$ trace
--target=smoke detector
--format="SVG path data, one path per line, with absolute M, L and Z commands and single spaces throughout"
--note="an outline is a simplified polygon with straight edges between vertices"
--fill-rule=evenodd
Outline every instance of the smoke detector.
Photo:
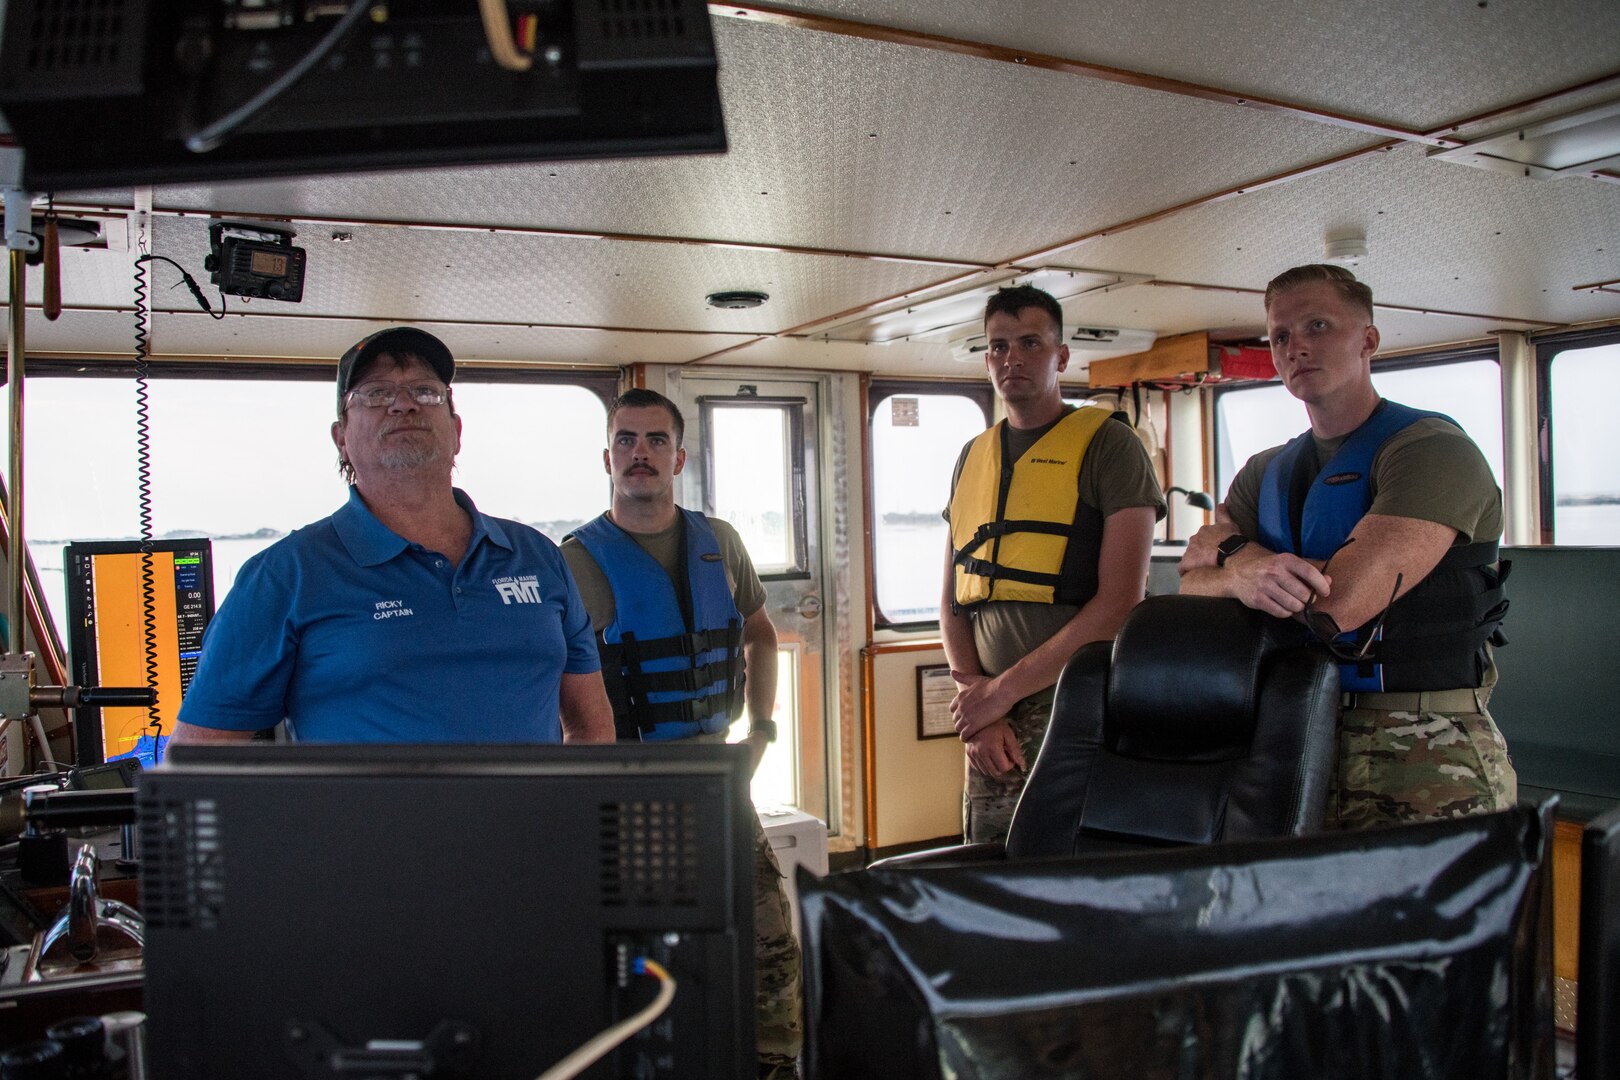
M 1356 266 L 1368 256 L 1368 246 L 1364 235 L 1358 234 L 1327 239 L 1324 246 L 1324 262 L 1349 267 Z

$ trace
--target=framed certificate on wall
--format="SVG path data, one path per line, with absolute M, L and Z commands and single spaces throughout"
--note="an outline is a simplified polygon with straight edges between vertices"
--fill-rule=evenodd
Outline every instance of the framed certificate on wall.
M 917 710 L 918 740 L 955 736 L 956 732 L 950 705 L 957 691 L 957 686 L 950 673 L 950 666 L 946 665 L 921 666 L 916 669 L 918 706 Z

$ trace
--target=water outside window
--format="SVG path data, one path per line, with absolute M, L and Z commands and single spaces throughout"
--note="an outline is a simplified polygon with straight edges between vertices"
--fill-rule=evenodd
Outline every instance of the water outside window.
M 154 378 L 150 384 L 151 474 L 154 536 L 207 536 L 213 539 L 216 600 L 222 600 L 244 561 L 290 531 L 332 513 L 347 497 L 328 432 L 335 408 L 332 384 L 325 381 Z M 63 546 L 70 540 L 121 539 L 139 536 L 134 385 L 129 379 L 35 377 L 28 379 L 26 400 L 25 529 L 44 593 L 64 640 Z M 454 400 L 465 427 L 456 480 L 485 512 L 532 523 L 555 538 L 607 508 L 609 486 L 601 464 L 606 410 L 594 393 L 571 385 L 471 383 L 457 386 Z
M 1503 448 L 1499 366 L 1495 361 L 1482 359 L 1386 371 L 1374 369 L 1373 382 L 1380 395 L 1412 407 L 1440 412 L 1456 420 L 1480 448 L 1500 487 L 1503 473 Z M 1217 488 L 1223 499 L 1233 477 L 1252 454 L 1286 442 L 1310 426 L 1304 406 L 1278 382 L 1260 387 L 1224 393 L 1217 398 Z
M 872 417 L 873 516 L 875 600 L 882 619 L 889 624 L 937 621 L 948 527 L 941 515 L 949 501 L 951 473 L 964 444 L 985 429 L 985 415 L 978 403 L 963 395 L 906 393 L 880 399 Z
M 1556 354 L 1550 366 L 1553 492 L 1554 496 L 1554 542 L 1560 545 L 1620 545 L 1620 430 L 1613 421 L 1613 403 L 1620 394 L 1620 343 L 1566 351 Z

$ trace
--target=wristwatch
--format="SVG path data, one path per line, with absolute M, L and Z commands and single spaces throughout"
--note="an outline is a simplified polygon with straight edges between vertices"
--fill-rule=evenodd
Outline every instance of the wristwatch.
M 1250 539 L 1242 534 L 1233 534 L 1220 542 L 1217 547 L 1216 563 L 1218 567 L 1224 567 L 1226 560 L 1250 543 Z
M 749 733 L 750 737 L 755 734 L 765 734 L 768 743 L 774 743 L 777 739 L 778 732 L 776 720 L 751 720 Z

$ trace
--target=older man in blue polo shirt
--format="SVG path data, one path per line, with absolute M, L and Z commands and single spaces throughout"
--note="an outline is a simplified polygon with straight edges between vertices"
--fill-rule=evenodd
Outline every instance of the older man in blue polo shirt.
M 450 480 L 462 428 L 451 398 L 454 358 L 441 340 L 417 328 L 395 327 L 373 334 L 352 347 L 340 360 L 337 383 L 338 417 L 331 432 L 350 491 L 349 502 L 330 517 L 298 530 L 245 563 L 205 638 L 199 665 L 181 710 L 173 741 L 241 740 L 284 719 L 299 741 L 421 743 L 613 742 L 614 728 L 588 615 L 557 546 L 526 524 L 484 516 Z

